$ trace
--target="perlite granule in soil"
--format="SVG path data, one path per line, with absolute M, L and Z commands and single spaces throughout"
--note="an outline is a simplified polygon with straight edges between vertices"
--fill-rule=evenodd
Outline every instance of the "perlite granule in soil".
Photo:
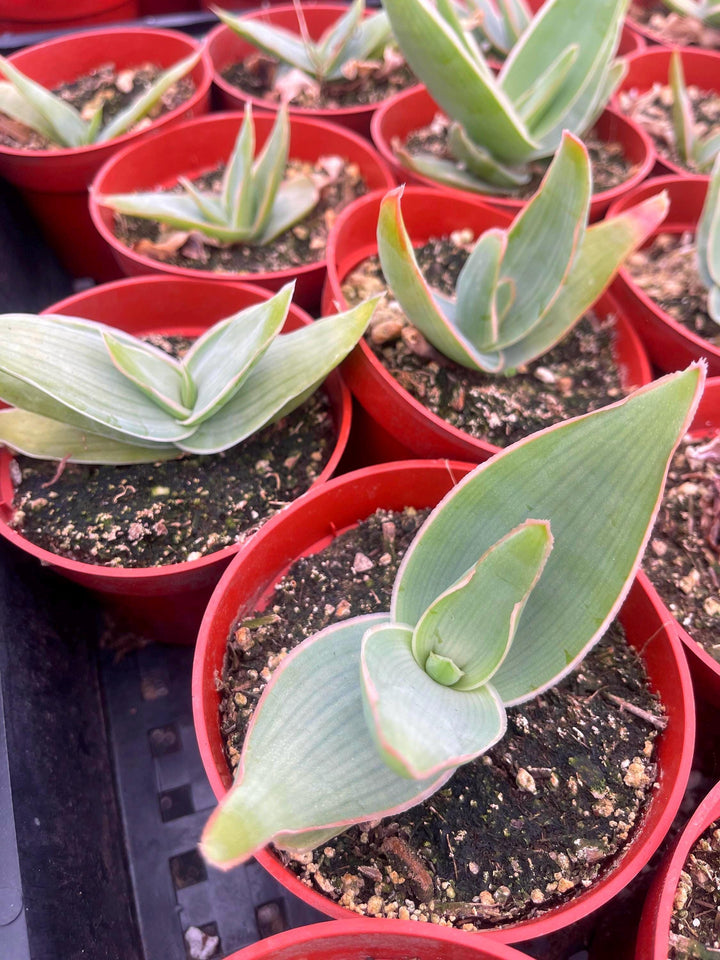
M 420 919 L 472 930 L 534 916 L 588 888 L 630 838 L 655 781 L 654 740 L 665 722 L 660 704 L 648 688 L 643 666 L 616 623 L 570 678 L 532 702 L 509 711 L 508 735 L 485 756 L 457 770 L 448 784 L 425 803 L 395 817 L 354 827 L 310 854 L 291 856 L 281 853 L 281 859 L 304 883 L 359 914 Z M 314 556 L 298 560 L 276 587 L 268 606 L 242 618 L 232 630 L 222 682 L 221 727 L 231 768 L 236 768 L 248 719 L 274 668 L 299 641 L 339 619 L 387 609 L 399 562 L 428 511 L 379 512 Z
M 716 821 L 703 834 L 695 844 L 683 868 L 675 894 L 669 941 L 668 957 L 673 960 L 711 960 L 720 954 L 720 822 Z
M 493 375 L 467 369 L 439 354 L 407 319 L 396 300 L 388 292 L 377 255 L 362 261 L 343 281 L 342 292 L 350 306 L 378 293 L 385 293 L 373 316 L 365 339 L 377 358 L 404 389 L 430 411 L 472 436 L 503 447 L 542 428 L 612 403 L 624 394 L 613 354 L 613 317 L 601 317 L 589 312 L 557 346 L 534 362 L 506 373 Z M 470 230 L 460 230 L 446 237 L 432 238 L 414 252 L 427 283 L 446 295 L 453 295 L 458 275 L 477 240 Z

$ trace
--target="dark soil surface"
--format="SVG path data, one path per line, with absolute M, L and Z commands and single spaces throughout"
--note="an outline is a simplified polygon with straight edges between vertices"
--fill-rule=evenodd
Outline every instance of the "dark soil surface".
M 665 719 L 656 698 L 648 692 L 643 668 L 616 623 L 573 675 L 532 702 L 508 711 L 508 735 L 485 756 L 459 769 L 448 784 L 425 803 L 390 819 L 359 825 L 310 854 L 281 857 L 304 882 L 360 914 L 427 920 L 472 930 L 532 916 L 588 887 L 631 835 L 655 779 L 654 740 Z M 273 592 L 271 605 L 239 621 L 230 640 L 223 681 L 222 727 L 232 768 L 236 766 L 248 717 L 275 665 L 302 639 L 337 619 L 389 608 L 392 585 L 399 562 L 424 514 L 379 512 L 355 530 L 339 535 L 323 553 L 296 562 Z M 632 715 L 618 704 L 632 704 L 638 712 Z
M 502 447 L 543 427 L 609 404 L 623 395 L 619 372 L 613 357 L 612 319 L 587 314 L 562 342 L 537 361 L 508 374 L 495 375 L 469 370 L 440 355 L 408 321 L 396 301 L 388 297 L 376 309 L 366 339 L 376 356 L 402 387 L 427 408 L 457 428 Z M 429 284 L 448 296 L 453 293 L 457 277 L 476 240 L 469 231 L 460 231 L 450 237 L 432 239 L 414 252 Z M 346 277 L 342 290 L 350 305 L 387 289 L 377 256 L 364 261 Z
M 677 619 L 710 656 L 720 662 L 720 446 L 714 461 L 694 459 L 693 454 L 701 445 L 698 440 L 682 443 L 672 462 L 661 508 L 644 561 L 644 568 L 664 601 Z
M 669 10 L 660 0 L 654 3 L 631 2 L 628 17 L 660 37 L 666 45 L 699 46 L 710 49 L 720 49 L 720 30 L 706 26 L 697 18 L 681 15 Z
M 66 464 L 57 479 L 58 463 L 17 456 L 12 474 L 16 486 L 14 527 L 30 541 L 61 556 L 104 566 L 149 567 L 191 560 L 243 541 L 274 513 L 306 491 L 321 472 L 334 447 L 335 434 L 327 398 L 320 390 L 299 409 L 229 450 L 210 456 L 188 456 L 162 463 L 121 466 Z
M 588 150 L 591 164 L 593 189 L 594 194 L 611 189 L 625 182 L 638 167 L 625 158 L 621 144 L 616 142 L 600 140 L 592 129 L 583 137 L 583 141 Z M 449 120 L 441 114 L 437 114 L 429 126 L 413 131 L 408 137 L 404 147 L 411 156 L 421 153 L 430 153 L 441 159 L 453 160 L 446 143 Z M 514 191 L 502 191 L 502 195 L 522 199 L 529 198 L 536 192 L 547 169 L 549 161 L 536 161 L 529 165 L 532 176 L 528 184 Z
M 103 106 L 103 126 L 141 94 L 147 90 L 162 72 L 162 68 L 149 64 L 144 64 L 117 72 L 113 64 L 105 64 L 72 82 L 53 88 L 52 92 L 78 109 L 84 119 L 90 120 L 99 107 Z M 31 150 L 44 150 L 62 147 L 6 115 L 0 113 L 0 145 Z M 192 96 L 195 90 L 194 82 L 189 75 L 180 80 L 169 89 L 147 115 L 130 128 L 131 132 L 141 130 L 159 116 L 176 108 Z
M 676 893 L 671 922 L 669 960 L 689 960 L 694 957 L 709 960 L 720 951 L 720 825 L 717 821 L 707 829 L 694 846 L 681 873 Z
M 262 53 L 258 53 L 228 67 L 222 73 L 223 78 L 241 91 L 258 98 L 278 103 L 284 101 L 291 105 L 308 109 L 341 109 L 350 107 L 375 104 L 415 84 L 417 80 L 399 55 L 388 50 L 386 60 L 356 64 L 349 79 L 318 82 L 303 75 L 298 77 L 299 71 L 293 71 L 293 75 L 284 80 L 277 60 Z
M 707 291 L 700 278 L 696 263 L 696 248 L 693 234 L 659 234 L 653 242 L 630 257 L 625 265 L 632 278 L 658 305 L 683 326 L 716 346 L 720 346 L 720 326 L 707 314 Z
M 676 140 L 672 117 L 673 94 L 669 85 L 655 84 L 649 89 L 641 92 L 635 88 L 619 92 L 618 97 L 622 111 L 645 130 L 651 138 L 659 155 L 683 167 L 693 173 L 702 173 L 693 161 L 685 162 L 680 156 L 676 147 Z M 689 85 L 687 89 L 692 106 L 696 133 L 702 139 L 720 128 L 720 94 Z
M 320 189 L 320 199 L 313 211 L 300 222 L 264 246 L 241 243 L 229 244 L 206 237 L 196 231 L 186 232 L 153 221 L 115 214 L 115 233 L 119 240 L 138 253 L 184 268 L 220 273 L 254 273 L 280 271 L 324 260 L 327 235 L 338 213 L 348 204 L 367 191 L 359 167 L 338 157 L 324 157 L 316 164 L 294 160 L 289 161 L 286 176 L 290 178 L 305 175 L 315 179 Z M 224 169 L 224 165 L 194 180 L 204 190 L 219 189 Z

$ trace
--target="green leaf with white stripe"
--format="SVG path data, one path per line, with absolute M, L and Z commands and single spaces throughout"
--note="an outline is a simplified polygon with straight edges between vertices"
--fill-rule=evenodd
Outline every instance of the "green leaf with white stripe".
M 709 296 L 709 313 L 716 321 L 720 322 L 720 265 L 720 154 L 714 163 L 696 235 L 697 264 L 701 280 L 708 290 Z
M 44 118 L 45 122 L 44 126 L 49 125 L 52 131 L 52 139 L 64 146 L 71 147 L 85 146 L 88 142 L 88 124 L 74 107 L 22 73 L 10 60 L 0 56 L 0 67 L 5 76 L 28 102 L 34 112 L 40 113 Z

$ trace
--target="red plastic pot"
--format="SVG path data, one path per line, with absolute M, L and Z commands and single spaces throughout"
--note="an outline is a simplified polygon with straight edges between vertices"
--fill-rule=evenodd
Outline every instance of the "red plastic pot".
M 372 138 L 380 154 L 392 167 L 398 181 L 439 189 L 456 199 L 461 197 L 483 201 L 511 213 L 517 213 L 527 202 L 516 197 L 474 193 L 440 185 L 428 177 L 412 172 L 398 160 L 391 146 L 396 137 L 403 144 L 411 132 L 429 125 L 440 109 L 424 87 L 415 87 L 398 94 L 380 106 L 372 118 L 371 127 Z M 602 139 L 622 143 L 624 154 L 636 167 L 635 172 L 623 183 L 611 189 L 594 193 L 589 217 L 593 221 L 600 219 L 612 202 L 625 194 L 648 176 L 655 162 L 655 151 L 649 137 L 636 125 L 609 107 L 601 115 L 594 128 Z
M 0 535 L 60 574 L 100 594 L 107 603 L 120 609 L 125 620 L 130 619 L 156 639 L 182 643 L 194 642 L 205 605 L 221 574 L 240 547 L 233 545 L 195 560 L 149 568 L 121 568 L 100 566 L 59 556 L 34 544 L 8 525 L 12 512 L 13 488 L 9 468 L 11 458 L 7 448 L 0 447 Z M 76 295 L 51 306 L 43 312 L 82 317 L 118 327 L 136 335 L 158 331 L 195 337 L 218 320 L 250 305 L 268 299 L 270 294 L 264 289 L 248 284 L 155 277 L 144 277 L 114 282 Z M 336 469 L 349 435 L 351 411 L 349 393 L 337 372 L 332 372 L 323 385 L 330 399 L 337 433 L 336 447 L 317 482 L 325 481 Z M 291 330 L 312 322 L 308 314 L 292 305 L 284 329 Z
M 142 130 L 125 134 L 107 143 L 82 147 L 32 151 L 0 146 L 0 174 L 19 187 L 54 249 L 68 270 L 75 276 L 91 276 L 98 280 L 113 278 L 120 274 L 112 258 L 98 239 L 87 210 L 87 187 L 104 162 L 125 145 L 145 139 L 153 133 L 178 121 L 207 112 L 210 100 L 211 70 L 209 60 L 205 53 L 191 73 L 196 90 L 186 102 L 158 118 Z M 196 40 L 177 32 L 137 27 L 104 29 L 69 35 L 31 47 L 10 56 L 12 63 L 33 79 L 50 88 L 74 79 L 105 63 L 112 62 L 120 69 L 148 62 L 167 68 L 199 48 Z
M 224 24 L 220 24 L 207 36 L 207 47 L 214 70 L 213 80 L 222 109 L 233 110 L 242 109 L 247 101 L 255 108 L 276 112 L 278 104 L 272 100 L 262 99 L 246 92 L 228 82 L 221 74 L 226 68 L 257 52 L 257 48 L 240 37 Z M 302 117 L 328 120 L 369 138 L 371 118 L 379 104 L 370 104 L 333 109 L 313 109 L 289 105 L 290 113 Z M 347 9 L 347 4 L 330 2 L 315 4 L 303 4 L 303 10 L 311 39 L 318 40 L 326 29 L 336 22 Z M 248 19 L 258 20 L 300 34 L 297 12 L 292 4 L 284 3 L 264 10 L 257 10 L 247 14 Z M 373 14 L 375 10 L 366 10 L 366 16 Z
M 366 960 L 377 957 L 387 960 L 455 960 L 523 960 L 527 956 L 510 947 L 468 935 L 463 936 L 454 931 L 428 924 L 420 924 L 407 921 L 395 921 L 391 924 L 381 919 L 359 919 L 329 923 L 315 924 L 290 930 L 260 941 L 233 954 L 225 960 L 340 960 Z
M 681 872 L 692 849 L 698 839 L 720 815 L 720 784 L 718 782 L 702 801 L 686 824 L 671 853 L 655 873 L 644 906 L 635 947 L 635 960 L 666 960 L 669 955 L 669 938 L 674 899 Z
M 647 91 L 655 84 L 667 86 L 670 62 L 672 50 L 665 47 L 655 47 L 649 49 L 645 49 L 627 58 L 628 69 L 625 77 L 616 91 L 613 100 L 613 106 L 619 110 L 619 94 L 623 91 L 635 90 L 641 93 Z M 720 53 L 692 47 L 679 48 L 687 84 L 720 95 Z M 656 150 L 657 159 L 656 168 L 660 174 L 672 173 L 681 176 L 688 175 L 689 170 Z
M 219 725 L 219 695 L 213 678 L 222 668 L 227 639 L 238 616 L 252 611 L 272 596 L 274 586 L 297 557 L 314 553 L 326 546 L 334 536 L 381 508 L 398 509 L 410 505 L 418 507 L 435 505 L 471 467 L 447 461 L 406 462 L 370 467 L 340 477 L 311 492 L 270 521 L 243 547 L 216 587 L 203 619 L 195 653 L 192 682 L 194 723 L 204 767 L 216 797 L 222 799 L 233 781 L 225 759 Z M 637 827 L 632 841 L 597 882 L 578 896 L 536 918 L 483 932 L 477 939 L 515 943 L 546 935 L 585 917 L 624 888 L 649 859 L 665 835 L 679 807 L 691 766 L 695 727 L 694 701 L 689 673 L 680 642 L 667 623 L 667 611 L 646 588 L 642 575 L 633 585 L 619 615 L 630 643 L 642 655 L 652 684 L 666 708 L 669 724 L 658 740 L 659 785 Z M 287 870 L 268 848 L 255 858 L 291 892 L 333 919 L 346 919 L 356 915 L 309 888 Z
M 92 26 L 98 24 L 132 19 L 138 16 L 138 0 L 76 0 L 71 4 L 64 0 L 0 0 L 0 31 L 29 32 L 61 29 L 79 26 Z
M 101 204 L 101 195 L 170 187 L 182 175 L 192 177 L 213 169 L 230 155 L 243 117 L 242 113 L 222 113 L 200 118 L 171 128 L 152 138 L 124 149 L 111 158 L 98 174 L 90 190 L 90 211 L 93 222 L 126 275 L 160 273 L 173 276 L 223 280 L 243 279 L 276 291 L 289 280 L 296 279 L 295 302 L 312 311 L 318 304 L 326 270 L 325 258 L 310 264 L 272 272 L 231 275 L 174 266 L 135 252 L 118 240 L 113 232 L 114 212 Z M 368 142 L 350 131 L 321 121 L 293 117 L 291 121 L 290 157 L 310 161 L 329 154 L 337 154 L 359 166 L 368 189 L 388 188 L 394 185 L 393 175 Z M 258 151 L 262 147 L 273 126 L 274 116 L 267 114 L 254 116 Z
M 446 456 L 480 463 L 499 450 L 489 442 L 474 438 L 434 414 L 408 393 L 380 362 L 365 341 L 361 341 L 344 362 L 343 375 L 363 411 L 355 421 L 352 443 L 360 442 L 365 457 L 377 461 L 407 456 Z M 340 214 L 331 231 L 328 244 L 328 274 L 323 296 L 323 310 L 328 313 L 337 302 L 342 310 L 346 304 L 341 288 L 344 278 L 362 260 L 377 253 L 376 226 L 383 193 L 377 192 L 357 200 Z M 417 244 L 467 226 L 479 234 L 492 227 L 505 227 L 511 220 L 508 214 L 463 196 L 450 203 L 438 202 L 438 191 L 411 186 L 403 193 L 403 216 L 413 243 Z M 614 352 L 625 390 L 650 382 L 653 376 L 639 338 L 607 292 L 596 304 L 597 312 L 616 315 Z
M 711 376 L 720 376 L 720 349 L 676 321 L 636 284 L 626 269 L 621 269 L 611 287 L 611 293 L 630 318 L 633 325 L 643 342 L 653 363 L 665 372 L 681 369 L 694 360 L 704 357 L 708 362 L 708 371 Z M 610 208 L 609 214 L 612 215 L 662 190 L 667 190 L 670 198 L 670 208 L 666 219 L 648 241 L 648 245 L 658 233 L 681 234 L 687 231 L 694 233 L 703 207 L 709 181 L 707 176 L 691 176 L 686 174 L 682 177 L 670 176 L 653 178 L 624 197 Z

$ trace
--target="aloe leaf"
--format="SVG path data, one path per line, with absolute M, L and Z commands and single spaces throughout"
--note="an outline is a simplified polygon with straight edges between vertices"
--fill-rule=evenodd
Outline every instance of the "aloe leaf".
M 528 183 L 530 179 L 529 173 L 523 168 L 513 167 L 500 163 L 488 151 L 474 143 L 460 124 L 452 123 L 448 129 L 447 148 L 461 167 L 480 181 L 482 185 L 486 184 L 500 191 L 506 192 Z
M 715 160 L 696 233 L 697 266 L 703 284 L 709 289 L 715 284 L 720 284 L 720 215 L 720 154 Z
M 115 367 L 149 397 L 171 416 L 181 419 L 191 413 L 181 400 L 186 389 L 181 364 L 165 353 L 141 341 L 129 343 L 105 331 L 102 336 L 111 359 Z
M 445 22 L 453 31 L 457 39 L 467 52 L 479 71 L 488 78 L 492 78 L 492 72 L 481 51 L 475 42 L 471 32 L 464 29 L 452 0 L 436 0 L 436 9 Z
M 241 37 L 266 53 L 311 75 L 315 75 L 315 64 L 308 54 L 304 43 L 298 36 L 282 28 L 234 15 L 212 5 L 209 9 L 218 16 L 220 20 Z
M 702 172 L 709 172 L 717 155 L 720 154 L 720 131 L 700 141 L 696 141 L 694 159 L 697 166 Z
M 355 0 L 350 6 L 324 33 L 315 48 L 320 68 L 319 75 L 324 78 L 331 76 L 345 60 L 344 51 L 350 37 L 357 27 L 363 15 L 365 7 L 365 0 Z
M 528 520 L 504 536 L 488 550 L 461 579 L 432 602 L 415 627 L 412 638 L 413 654 L 418 664 L 424 667 L 429 656 L 434 653 L 450 659 L 463 673 L 454 685 L 455 690 L 472 690 L 488 682 L 504 660 L 510 647 L 528 596 L 538 581 L 552 548 L 553 540 L 549 525 L 542 521 Z M 478 623 L 478 609 L 483 611 L 482 622 Z
M 393 294 L 397 299 L 406 315 L 422 332 L 432 344 L 446 356 L 472 369 L 483 369 L 482 358 L 465 336 L 455 328 L 438 308 L 432 293 L 420 270 L 402 218 L 400 206 L 402 187 L 388 192 L 381 204 L 377 229 L 378 251 L 384 276 Z
M 290 305 L 294 284 L 287 284 L 280 292 L 268 300 L 244 309 L 224 323 L 216 335 L 197 341 L 185 357 L 184 364 L 190 379 L 198 388 L 193 412 L 184 419 L 185 426 L 196 426 L 214 415 L 237 391 L 252 367 L 267 349 L 284 323 Z
M 528 27 L 532 20 L 532 13 L 522 0 L 500 0 L 499 6 L 500 12 L 504 22 L 506 31 L 508 35 L 512 40 L 511 47 Z
M 390 615 L 395 622 L 415 624 L 440 592 L 452 586 L 491 544 L 533 515 L 550 521 L 555 543 L 543 573 L 527 602 L 510 650 L 492 681 L 506 706 L 523 701 L 560 680 L 603 633 L 624 599 L 644 549 L 659 504 L 669 459 L 691 420 L 705 379 L 703 365 L 693 365 L 684 372 L 667 376 L 614 405 L 545 430 L 506 449 L 462 480 L 429 517 L 403 560 L 395 584 Z
M 246 103 L 243 120 L 222 185 L 222 203 L 226 216 L 226 225 L 241 232 L 251 231 L 254 218 L 254 197 L 252 174 L 255 149 L 255 130 L 253 121 L 251 103 Z
M 362 637 L 369 627 L 388 621 L 382 613 L 336 624 L 306 641 L 287 656 L 275 672 L 256 707 L 245 740 L 239 773 L 233 786 L 207 824 L 200 843 L 203 854 L 211 863 L 227 868 L 243 861 L 279 834 L 287 841 L 289 834 L 323 830 L 325 838 L 341 832 L 353 822 L 405 810 L 436 791 L 450 774 L 420 782 L 398 776 L 382 761 L 369 730 L 359 721 L 363 711 L 361 687 L 358 681 Z
M 683 161 L 687 162 L 694 157 L 696 139 L 694 129 L 694 121 L 692 105 L 686 87 L 681 56 L 677 50 L 673 50 L 670 57 L 669 80 L 672 93 L 672 118 L 676 144 L 679 154 Z
M 426 0 L 386 0 L 384 5 L 399 45 L 411 69 L 426 86 L 435 100 L 450 117 L 464 126 L 470 138 L 479 145 L 488 147 L 502 163 L 521 163 L 536 146 L 513 106 L 512 101 L 485 70 L 478 69 L 476 61 L 452 29 Z
M 256 236 L 263 233 L 270 218 L 277 193 L 286 169 L 289 150 L 289 121 L 287 105 L 283 104 L 278 111 L 272 130 L 254 164 L 252 171 L 253 189 L 257 197 L 253 225 L 253 231 Z
M 207 236 L 229 243 L 245 241 L 251 237 L 251 228 L 244 230 L 209 222 L 203 216 L 191 196 L 157 191 L 132 194 L 120 194 L 101 196 L 98 202 L 123 214 L 149 220 L 155 220 L 182 230 L 191 231 L 196 230 Z
M 256 242 L 262 245 L 269 243 L 285 231 L 308 215 L 315 207 L 319 199 L 319 192 L 315 184 L 310 178 L 302 176 L 286 181 L 279 186 L 275 197 L 270 215 L 267 220 L 265 227 Z
M 45 460 L 64 460 L 77 463 L 102 464 L 126 464 L 152 462 L 176 458 L 181 452 L 173 445 L 157 445 L 150 448 L 105 437 L 80 428 L 23 410 L 13 408 L 0 411 L 0 443 L 24 455 Z
M 535 129 L 541 119 L 547 115 L 560 88 L 565 81 L 569 71 L 577 60 L 578 50 L 577 44 L 572 44 L 565 50 L 545 69 L 516 101 L 515 105 L 518 112 L 529 129 Z
M 514 220 L 508 232 L 507 246 L 500 271 L 502 279 L 514 284 L 515 296 L 501 323 L 498 338 L 495 342 L 474 341 L 479 350 L 501 350 L 521 339 L 538 323 L 555 298 L 573 262 L 582 233 L 586 227 L 591 195 L 591 176 L 588 154 L 582 143 L 567 133 L 534 197 Z
M 447 318 L 472 343 L 487 342 L 494 343 L 498 340 L 499 322 L 495 299 L 495 290 L 498 283 L 502 261 L 507 245 L 507 231 L 496 227 L 487 231 L 481 236 L 460 272 L 456 286 L 456 305 L 455 316 Z
M 343 313 L 317 321 L 292 333 L 278 336 L 253 367 L 234 396 L 209 420 L 200 425 L 190 439 L 179 444 L 182 449 L 195 453 L 207 453 L 227 449 L 301 403 L 308 395 L 353 348 L 364 332 L 377 302 L 376 298 Z
M 415 661 L 412 651 L 412 630 L 408 626 L 381 623 L 368 629 L 363 638 L 361 660 L 363 701 L 366 723 L 374 738 L 379 754 L 390 769 L 399 776 L 419 781 L 434 777 L 472 759 L 487 750 L 502 737 L 506 729 L 506 717 L 502 703 L 490 686 L 464 692 L 436 682 Z
M 343 51 L 343 62 L 361 61 L 381 57 L 384 50 L 394 39 L 387 14 L 380 10 L 370 16 L 362 18 L 348 40 Z M 339 63 L 335 70 L 328 74 L 328 79 L 338 78 L 343 74 Z
M 209 192 L 201 190 L 190 180 L 186 177 L 179 175 L 178 182 L 192 199 L 206 221 L 219 225 L 224 225 L 226 221 L 225 213 L 220 204 L 217 195 Z
M 506 56 L 517 38 L 513 38 L 508 32 L 506 23 L 504 18 L 491 0 L 471 0 L 469 5 L 470 9 L 475 15 L 471 22 L 475 22 L 475 28 L 481 36 L 485 37 L 491 48 L 502 56 Z
M 93 430 L 98 433 L 145 443 L 158 442 L 172 443 L 187 436 L 189 432 L 153 402 L 112 364 L 101 333 L 106 332 L 132 343 L 135 339 L 111 328 L 74 318 L 8 314 L 0 317 L 0 336 L 3 346 L 0 352 L 0 395 L 7 402 L 32 412 Z
M 66 147 L 78 147 L 88 144 L 88 125 L 82 118 L 76 109 L 25 75 L 7 59 L 0 55 L 0 67 L 5 76 L 29 103 L 33 111 L 42 115 L 53 132 L 52 139 Z
M 133 125 L 146 116 L 169 88 L 192 70 L 199 61 L 203 52 L 199 49 L 184 59 L 174 64 L 163 72 L 148 89 L 133 100 L 127 108 L 117 114 L 101 131 L 95 142 L 102 143 L 115 138 L 128 131 Z
M 401 163 L 410 170 L 431 179 L 436 182 L 457 189 L 466 190 L 483 194 L 502 194 L 507 193 L 507 187 L 500 187 L 484 181 L 465 170 L 456 162 L 440 158 L 428 153 L 409 154 L 406 150 L 395 144 L 394 152 Z
M 8 82 L 0 82 L 0 111 L 50 140 L 54 139 L 56 135 L 54 129 L 40 111 L 36 110 L 20 92 Z

